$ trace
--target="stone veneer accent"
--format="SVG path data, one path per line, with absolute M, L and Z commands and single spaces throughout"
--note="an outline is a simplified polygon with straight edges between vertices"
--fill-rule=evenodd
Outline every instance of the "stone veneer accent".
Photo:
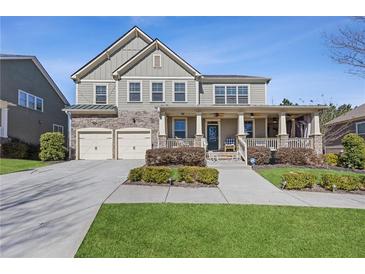
M 152 148 L 158 148 L 159 113 L 157 110 L 151 110 L 147 111 L 143 110 L 139 111 L 133 111 L 129 110 L 127 111 L 119 110 L 117 116 L 103 115 L 72 115 L 71 122 L 71 142 L 70 146 L 71 152 L 71 159 L 75 159 L 76 153 L 76 130 L 84 128 L 105 128 L 114 130 L 134 127 L 151 129 Z M 113 142 L 113 156 L 114 158 L 115 147 L 114 149 L 115 142 Z
M 322 135 L 314 135 L 310 136 L 313 138 L 313 147 L 316 153 L 319 155 L 323 154 L 323 144 Z

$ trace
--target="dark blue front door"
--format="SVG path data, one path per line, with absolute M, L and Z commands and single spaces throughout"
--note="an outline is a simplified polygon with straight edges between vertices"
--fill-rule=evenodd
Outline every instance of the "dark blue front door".
M 207 125 L 207 134 L 208 150 L 218 150 L 219 144 L 218 129 L 218 125 Z

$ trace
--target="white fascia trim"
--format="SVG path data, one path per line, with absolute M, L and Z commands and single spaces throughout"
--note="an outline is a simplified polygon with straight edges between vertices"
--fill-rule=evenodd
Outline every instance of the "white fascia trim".
M 75 103 L 78 104 L 79 90 L 79 84 L 80 83 L 76 82 L 76 90 Z
M 166 101 L 165 96 L 165 81 L 163 80 L 160 81 L 156 80 L 151 80 L 150 83 L 150 90 L 149 94 L 150 99 L 150 103 L 164 103 Z M 155 83 L 162 83 L 163 100 L 164 101 L 153 101 L 152 98 L 152 84 Z
M 196 105 L 199 105 L 199 82 L 197 81 L 195 81 L 196 93 Z
M 100 105 L 104 105 L 109 103 L 109 99 L 108 84 L 96 83 L 93 86 L 93 94 L 94 92 L 93 100 L 93 104 Z M 97 104 L 96 101 L 96 86 L 106 86 L 106 103 L 104 104 Z
M 187 103 L 188 101 L 188 88 L 187 81 L 172 81 L 172 102 L 175 103 Z M 175 83 L 184 83 L 185 85 L 185 101 L 176 101 L 175 98 Z
M 116 47 L 129 37 L 132 33 L 136 35 L 136 37 L 140 37 L 147 42 L 151 43 L 153 40 L 137 27 L 134 27 L 127 33 L 112 45 L 101 53 L 99 57 L 98 57 L 83 68 L 74 73 L 71 77 L 73 80 L 77 80 L 77 75 L 88 69 L 88 68 L 101 60 L 109 57 L 110 56 L 110 52 L 113 52 L 115 48 Z
M 193 68 L 188 64 L 181 58 L 174 53 L 160 42 L 161 41 L 155 40 L 155 42 L 153 42 L 143 50 L 138 53 L 133 57 L 126 63 L 117 69 L 112 75 L 118 77 L 119 75 L 119 71 L 123 70 L 126 67 L 134 61 L 141 56 L 146 52 L 152 49 L 158 47 L 161 51 L 161 49 L 166 51 L 171 55 L 177 60 L 180 62 L 186 67 L 193 72 L 194 72 L 195 75 L 199 76 L 201 75 L 198 71 Z
M 88 79 L 84 79 L 82 80 L 78 81 L 82 83 L 84 82 L 87 83 L 89 82 L 96 83 L 113 83 L 116 81 L 114 80 L 94 80 Z
M 134 103 L 139 103 L 143 102 L 143 85 L 142 81 L 127 81 L 127 102 Z M 140 101 L 130 101 L 130 95 L 129 97 L 130 92 L 129 87 L 130 89 L 130 83 L 140 83 Z
M 115 91 L 116 89 L 115 96 L 115 102 L 117 107 L 119 107 L 119 82 L 117 79 L 115 82 Z
M 167 77 L 161 76 L 122 76 L 121 79 L 126 79 L 124 80 L 133 79 L 158 79 L 156 80 L 161 79 L 182 80 L 193 80 L 196 78 L 192 77 L 181 77 L 165 76 Z

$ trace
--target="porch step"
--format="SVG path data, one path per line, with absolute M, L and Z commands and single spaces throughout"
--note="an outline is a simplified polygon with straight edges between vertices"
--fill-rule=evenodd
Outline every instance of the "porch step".
M 252 169 L 251 166 L 247 165 L 245 165 L 244 161 L 240 160 L 228 161 L 224 160 L 220 161 L 207 161 L 207 166 L 210 167 L 224 169 Z
M 211 151 L 207 153 L 207 159 L 214 160 L 240 160 L 240 158 L 237 152 L 213 152 Z

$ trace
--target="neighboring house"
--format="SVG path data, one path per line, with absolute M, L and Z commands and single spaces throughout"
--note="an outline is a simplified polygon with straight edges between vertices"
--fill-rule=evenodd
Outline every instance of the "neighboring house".
M 223 150 L 227 140 L 236 140 L 236 149 L 243 154 L 246 150 L 245 146 L 267 146 L 274 150 L 282 146 L 315 148 L 318 153 L 322 153 L 322 139 L 320 130 L 318 113 L 323 106 L 280 106 L 267 104 L 267 89 L 271 78 L 240 75 L 205 75 L 201 73 L 158 39 L 153 39 L 135 26 L 71 76 L 76 84 L 76 104 L 65 109 L 71 116 L 71 139 L 72 157 L 78 159 L 118 159 L 145 158 L 145 149 L 161 147 L 196 146 L 207 146 L 208 150 Z
M 343 151 L 343 147 L 341 141 L 344 136 L 349 133 L 355 133 L 359 135 L 365 139 L 365 104 L 363 104 L 350 111 L 334 119 L 326 124 L 328 128 L 327 129 L 324 137 L 325 153 L 340 153 Z
M 1 122 L 0 135 L 2 142 L 12 139 L 17 139 L 30 144 L 38 145 L 41 133 L 50 132 L 54 131 L 61 132 L 67 136 L 68 128 L 68 116 L 61 110 L 70 104 L 35 56 L 0 54 L 0 94 Z

